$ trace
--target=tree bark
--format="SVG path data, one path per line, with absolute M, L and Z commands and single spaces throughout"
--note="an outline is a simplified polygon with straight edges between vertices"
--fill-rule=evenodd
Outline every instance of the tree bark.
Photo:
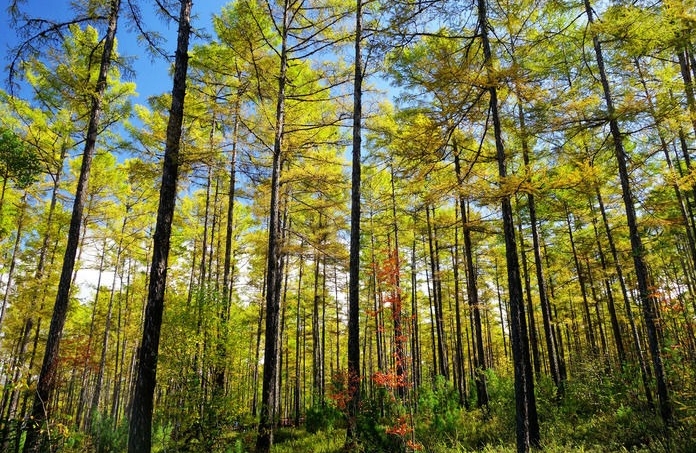
M 527 329 L 515 235 L 513 213 L 509 193 L 502 196 L 501 205 L 506 254 L 510 308 L 512 347 L 515 381 L 517 452 L 526 453 L 529 449 L 540 445 L 540 434 L 534 389 L 534 383 L 530 357 Z M 498 107 L 497 91 L 495 83 L 490 83 L 488 90 L 490 98 L 490 112 L 494 128 L 498 173 L 502 182 L 507 176 L 507 168 L 505 150 L 502 135 L 502 129 Z M 488 76 L 492 78 L 492 53 L 488 35 L 487 0 L 477 0 L 479 23 L 479 31 L 482 41 L 484 56 L 484 63 Z
M 280 175 L 282 168 L 282 156 L 285 120 L 285 109 L 288 61 L 287 38 L 290 18 L 289 1 L 285 0 L 281 28 L 281 44 L 275 124 L 275 134 L 272 161 L 271 178 L 271 191 L 267 257 L 266 306 L 266 314 L 262 394 L 256 447 L 257 453 L 268 453 L 273 443 L 273 436 L 275 405 L 277 401 L 276 388 L 276 377 L 278 370 L 278 342 L 280 301 L 282 281 L 282 267 L 283 261 L 280 207 Z
M 564 379 L 561 372 L 561 361 L 558 345 L 558 341 L 552 326 L 554 321 L 551 310 L 551 305 L 547 291 L 541 255 L 541 251 L 536 210 L 536 200 L 533 193 L 529 192 L 527 196 L 527 201 L 529 212 L 532 241 L 537 284 L 539 295 L 543 326 L 547 349 L 550 373 L 556 387 L 558 396 L 562 396 L 564 392 Z M 520 130 L 523 162 L 526 167 L 530 167 L 529 147 L 524 110 L 520 102 L 518 106 L 518 115 Z
M 24 453 L 37 453 L 41 448 L 41 425 L 48 420 L 50 412 L 49 402 L 55 387 L 60 343 L 68 309 L 71 281 L 80 235 L 80 229 L 87 192 L 92 160 L 96 150 L 96 145 L 103 105 L 103 97 L 107 87 L 107 75 L 111 65 L 121 0 L 111 0 L 108 22 L 95 90 L 91 97 L 91 105 L 86 138 L 73 206 L 68 237 L 57 294 L 45 349 L 44 357 L 31 413 L 31 421 L 28 425 L 27 437 L 23 449 Z
M 192 0 L 182 0 L 178 20 L 178 31 L 171 104 L 166 134 L 166 142 L 160 191 L 160 196 L 153 242 L 153 251 L 148 290 L 148 295 L 144 318 L 143 334 L 138 355 L 137 374 L 130 415 L 128 446 L 128 453 L 149 453 L 151 449 L 151 442 L 153 405 L 160 334 L 163 313 L 172 220 L 175 207 L 180 162 L 179 155 L 182 130 L 188 61 L 188 51 L 191 28 L 191 16 Z
M 431 275 L 432 285 L 432 303 L 435 317 L 434 321 L 435 323 L 434 327 L 437 334 L 436 342 L 437 350 L 437 374 L 441 375 L 447 380 L 449 380 L 449 368 L 442 302 L 442 284 L 439 266 L 439 252 L 438 247 L 437 234 L 433 219 L 435 212 L 434 206 L 426 206 L 426 220 L 428 228 L 428 242 L 430 254 Z
M 529 273 L 523 230 L 522 221 L 518 211 L 519 246 L 522 276 L 524 283 L 524 292 L 526 297 L 528 310 L 527 317 L 529 324 L 529 329 L 530 345 L 532 357 L 532 362 L 535 375 L 537 379 L 541 376 L 541 357 L 539 347 L 539 343 L 536 325 L 536 318 L 534 312 L 534 307 L 531 292 L 531 277 Z M 519 205 L 517 205 L 518 209 L 519 212 Z
M 673 409 L 663 362 L 660 342 L 658 335 L 659 316 L 656 311 L 651 288 L 649 272 L 645 260 L 645 249 L 639 232 L 632 191 L 630 183 L 626 152 L 623 146 L 623 140 L 614 106 L 603 57 L 601 45 L 598 35 L 593 34 L 593 44 L 601 83 L 608 114 L 611 134 L 613 141 L 615 157 L 617 161 L 624 205 L 625 209 L 638 288 L 656 380 L 661 417 L 665 423 L 669 425 L 673 422 Z M 593 11 L 589 0 L 584 0 L 585 11 L 587 15 L 590 26 L 594 23 Z
M 362 109 L 362 90 L 363 74 L 361 46 L 362 42 L 362 0 L 356 0 L 354 54 L 353 116 L 352 132 L 351 193 L 349 272 L 347 371 L 348 398 L 347 419 L 346 448 L 354 448 L 358 443 L 359 434 L 357 420 L 361 398 L 360 389 L 360 351 L 359 324 L 360 308 L 359 304 L 360 288 L 360 228 L 361 206 L 361 141 Z
M 591 350 L 592 357 L 595 358 L 598 356 L 598 350 L 591 315 L 589 309 L 589 305 L 586 288 L 585 275 L 579 261 L 574 239 L 570 213 L 566 204 L 565 208 L 566 221 L 571 249 L 578 279 L 578 283 L 583 302 L 583 309 L 585 325 L 585 335 Z

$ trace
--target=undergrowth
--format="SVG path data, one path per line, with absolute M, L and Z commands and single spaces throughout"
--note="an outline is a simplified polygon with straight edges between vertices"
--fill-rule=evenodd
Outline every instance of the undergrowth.
M 677 423 L 667 429 L 654 409 L 647 404 L 638 372 L 627 368 L 619 379 L 602 369 L 587 367 L 573 375 L 566 385 L 563 395 L 558 395 L 552 381 L 542 378 L 536 382 L 537 406 L 541 430 L 542 450 L 548 453 L 592 453 L 615 452 L 648 453 L 691 453 L 696 451 L 696 400 L 693 383 L 685 382 L 673 387 Z M 403 401 L 388 390 L 379 388 L 363 397 L 358 423 L 360 438 L 358 453 L 454 452 L 515 453 L 515 409 L 512 378 L 488 372 L 486 376 L 490 398 L 489 407 L 481 409 L 475 407 L 476 397 L 473 387 L 465 408 L 460 405 L 458 395 L 451 383 L 438 379 L 420 388 L 417 394 L 410 389 Z M 238 414 L 225 416 L 225 407 L 217 407 L 210 418 L 194 420 L 186 427 L 156 422 L 153 437 L 153 452 L 192 452 L 253 453 L 256 436 L 253 420 Z M 305 412 L 304 426 L 279 428 L 275 434 L 274 453 L 345 453 L 345 416 L 332 400 L 314 407 Z M 127 424 L 97 417 L 89 434 L 66 429 L 53 431 L 52 441 L 58 452 L 85 452 L 126 451 Z

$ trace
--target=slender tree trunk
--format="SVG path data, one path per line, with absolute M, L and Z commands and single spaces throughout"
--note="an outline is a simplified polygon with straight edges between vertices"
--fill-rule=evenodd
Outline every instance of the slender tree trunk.
M 541 357 L 539 349 L 539 343 L 536 326 L 536 318 L 534 312 L 534 307 L 531 294 L 531 277 L 528 268 L 526 251 L 521 216 L 518 215 L 519 244 L 520 258 L 522 266 L 522 276 L 524 283 L 524 287 L 525 295 L 527 300 L 530 343 L 532 358 L 532 362 L 536 378 L 539 379 L 541 375 Z
M 463 335 L 461 323 L 461 311 L 459 279 L 459 254 L 458 229 L 455 225 L 454 242 L 452 250 L 452 262 L 454 286 L 455 312 L 455 351 L 453 365 L 454 374 L 456 387 L 459 395 L 459 404 L 462 406 L 468 406 L 468 401 L 466 387 L 466 382 L 467 378 L 465 373 L 463 345 L 462 340 Z M 455 211 L 455 218 L 457 216 Z
M 236 163 L 241 93 L 240 89 L 235 100 L 232 136 L 232 147 L 230 159 L 228 205 L 227 207 L 223 272 L 223 306 L 219 313 L 220 323 L 220 337 L 218 341 L 218 352 L 219 360 L 222 365 L 218 365 L 215 375 L 215 387 L 217 394 L 226 394 L 225 384 L 226 378 L 226 368 L 224 364 L 227 358 L 227 349 L 225 341 L 228 337 L 228 322 L 232 304 L 233 284 L 232 243 L 234 232 L 234 212 L 236 192 Z
M 467 294 L 472 318 L 472 331 L 474 342 L 474 378 L 477 390 L 477 407 L 488 406 L 489 398 L 485 373 L 486 365 L 481 317 L 481 310 L 478 293 L 477 280 L 477 274 L 473 259 L 473 249 L 466 201 L 463 196 L 459 196 L 459 209 L 461 216 L 464 245 Z M 461 171 L 459 152 L 457 148 L 454 153 L 455 170 L 459 184 L 463 184 L 463 177 Z M 458 328 L 458 338 L 460 333 Z
M 689 67 L 690 65 L 685 44 L 682 48 L 677 50 L 677 55 L 684 86 L 684 91 L 690 113 L 691 123 L 695 134 L 696 132 L 696 97 L 694 93 L 694 88 L 693 79 Z M 692 167 L 687 153 L 685 156 L 686 160 L 687 168 Z
M 501 322 L 501 334 L 503 341 L 505 358 L 509 358 L 508 346 L 507 341 L 508 335 L 505 330 L 505 323 L 507 312 L 504 314 L 503 306 L 504 304 L 501 295 L 501 291 L 499 279 L 497 256 L 494 263 L 495 273 L 495 280 L 497 299 L 499 310 L 499 314 Z
M 537 284 L 539 295 L 543 326 L 546 342 L 550 373 L 557 389 L 557 394 L 562 397 L 564 390 L 564 383 L 561 377 L 559 356 L 557 342 L 552 326 L 554 319 L 551 312 L 549 297 L 547 292 L 541 256 L 541 251 L 536 210 L 536 200 L 531 190 L 527 195 L 527 202 L 529 211 L 531 232 Z M 528 136 L 524 110 L 520 101 L 518 104 L 518 118 L 520 130 L 522 154 L 525 167 L 529 168 L 530 164 Z
M 602 269 L 602 279 L 604 283 L 607 300 L 607 305 L 609 313 L 613 336 L 618 358 L 622 367 L 626 362 L 626 355 L 617 314 L 616 311 L 614 298 L 610 280 L 608 273 L 605 255 L 601 243 L 597 226 L 597 221 L 594 214 L 595 210 L 594 205 L 590 201 L 590 207 L 593 214 L 592 222 L 595 234 L 595 239 Z
M 189 40 L 191 29 L 190 17 L 193 0 L 182 0 L 178 21 L 178 31 L 171 105 L 166 135 L 166 142 L 159 204 L 153 242 L 153 251 L 147 302 L 144 319 L 143 334 L 138 355 L 137 376 L 130 414 L 128 445 L 128 453 L 147 453 L 151 452 L 152 417 L 158 353 L 166 284 L 172 220 L 175 207 L 180 160 L 179 156 L 187 78 Z
M 529 449 L 540 445 L 540 435 L 534 390 L 534 383 L 529 350 L 528 337 L 518 259 L 512 206 L 509 194 L 502 196 L 501 207 L 505 242 L 510 304 L 512 346 L 515 382 L 517 449 L 518 453 L 527 453 Z M 507 176 L 506 155 L 502 135 L 502 128 L 498 108 L 497 90 L 495 84 L 491 83 L 488 89 L 490 100 L 490 114 L 493 121 L 499 177 L 503 181 Z M 492 77 L 492 54 L 488 35 L 487 0 L 477 0 L 480 33 L 484 54 L 484 62 L 488 75 Z
M 359 436 L 357 419 L 361 397 L 360 392 L 360 353 L 359 322 L 360 308 L 359 304 L 360 288 L 360 228 L 361 206 L 361 141 L 362 109 L 362 88 L 363 74 L 361 46 L 362 42 L 362 0 L 356 0 L 354 55 L 353 119 L 352 141 L 351 186 L 350 248 L 349 267 L 348 330 L 347 364 L 348 376 L 348 411 L 346 443 L 346 448 L 356 448 Z
M 7 305 L 8 299 L 11 291 L 12 281 L 17 262 L 17 257 L 21 242 L 24 225 L 24 219 L 26 211 L 26 201 L 27 193 L 25 192 L 20 202 L 21 206 L 17 221 L 17 226 L 16 235 L 9 267 L 7 274 L 7 280 L 5 284 L 5 289 L 2 302 L 2 306 L 0 308 L 0 327 L 2 327 Z
M 426 287 L 427 289 L 430 331 L 430 340 L 432 364 L 432 370 L 430 374 L 431 380 L 438 374 L 439 367 L 438 366 L 438 357 L 436 335 L 436 316 L 434 310 L 434 306 L 430 274 L 426 268 L 425 274 L 426 278 Z
M 649 370 L 646 363 L 639 333 L 636 325 L 631 306 L 631 302 L 627 288 L 618 254 L 606 213 L 606 211 L 598 185 L 595 190 L 604 228 L 607 235 L 607 240 L 619 282 L 624 302 L 624 306 L 631 330 L 633 341 L 641 371 L 641 376 L 647 401 L 650 406 L 653 406 L 653 400 L 649 376 Z
M 578 283 L 582 298 L 583 304 L 585 326 L 585 333 L 588 344 L 590 347 L 593 358 L 598 357 L 598 348 L 596 342 L 592 320 L 589 310 L 589 306 L 586 289 L 585 274 L 581 268 L 575 244 L 571 222 L 571 217 L 567 207 L 565 205 L 566 217 L 566 221 L 568 230 L 568 234 L 576 270 L 576 274 L 578 277 Z
M 97 373 L 96 381 L 91 403 L 89 422 L 85 427 L 89 432 L 91 424 L 97 415 L 98 408 L 105 368 L 106 368 L 106 359 L 110 333 L 116 282 L 118 274 L 121 270 L 119 267 L 121 258 L 123 239 L 128 219 L 126 215 L 123 220 L 117 247 L 116 259 L 116 263 L 114 267 L 114 273 L 112 281 L 105 323 L 99 366 Z M 104 254 L 107 252 L 104 249 Z
M 319 251 L 315 251 L 314 262 L 314 288 L 312 318 L 312 343 L 313 361 L 312 365 L 313 373 L 313 401 L 315 406 L 323 403 L 323 397 L 321 389 L 322 373 L 322 358 L 321 335 L 319 323 L 320 315 L 320 301 L 322 306 L 323 304 L 319 291 L 320 267 Z
M 260 354 L 261 342 L 263 330 L 262 330 L 264 319 L 265 309 L 264 304 L 262 301 L 259 305 L 259 314 L 257 320 L 257 325 L 255 338 L 254 357 L 252 379 L 252 404 L 251 408 L 252 416 L 256 417 L 258 410 L 258 373 Z M 267 272 L 265 272 L 263 283 L 262 299 L 265 299 Z
M 411 349 L 412 371 L 412 381 L 414 389 L 417 390 L 421 383 L 420 343 L 419 324 L 419 314 L 417 292 L 417 288 L 418 284 L 417 279 L 416 256 L 416 234 L 414 233 L 411 254 L 411 327 L 410 331 L 411 335 Z
M 301 304 L 302 284 L 304 264 L 304 257 L 300 252 L 299 261 L 297 296 L 296 331 L 295 342 L 296 346 L 294 378 L 294 420 L 295 426 L 299 426 L 301 415 L 301 392 L 300 369 L 300 359 L 301 353 L 300 344 L 301 322 L 300 314 L 301 312 Z M 304 244 L 300 244 L 300 250 L 304 249 Z
M 392 222 L 392 226 L 394 237 L 394 244 L 393 251 L 390 249 L 390 258 L 393 263 L 393 273 L 389 276 L 390 280 L 392 319 L 394 334 L 394 353 L 395 367 L 397 382 L 397 394 L 403 400 L 407 386 L 406 375 L 404 344 L 405 339 L 402 324 L 402 302 L 401 273 L 401 268 L 399 246 L 399 232 L 396 203 L 395 177 L 393 164 L 390 164 L 391 206 Z
M 438 364 L 437 373 L 449 380 L 449 367 L 447 351 L 443 309 L 442 304 L 442 285 L 439 266 L 439 254 L 436 228 L 433 224 L 433 218 L 435 211 L 435 207 L 426 206 L 426 221 L 428 225 L 428 241 L 430 253 L 431 274 L 432 284 L 432 304 L 434 309 L 435 319 L 435 329 L 437 333 L 437 359 Z
M 665 162 L 670 172 L 674 172 L 674 168 L 670 156 L 666 139 L 663 132 L 662 126 L 662 122 L 657 114 L 657 110 L 654 104 L 653 96 L 648 87 L 639 59 L 635 58 L 634 63 L 638 73 L 640 82 L 648 104 L 649 111 L 655 122 L 655 127 L 663 154 L 665 158 Z M 684 225 L 690 256 L 693 263 L 696 263 L 696 239 L 694 238 L 693 219 L 687 212 L 688 200 L 686 200 L 678 183 L 675 180 L 672 184 L 676 200 Z M 686 156 L 689 154 L 687 149 Z
M 281 43 L 275 124 L 275 134 L 271 173 L 271 189 L 269 226 L 266 292 L 266 316 L 262 395 L 256 447 L 257 453 L 268 453 L 273 443 L 273 434 L 275 405 L 277 401 L 276 388 L 276 377 L 278 370 L 278 342 L 280 301 L 282 281 L 282 265 L 283 261 L 280 207 L 280 175 L 282 168 L 282 160 L 285 118 L 285 109 L 288 61 L 287 39 L 291 13 L 289 0 L 285 0 L 281 28 Z
M 48 335 L 44 357 L 31 413 L 31 421 L 28 425 L 27 437 L 24 446 L 24 453 L 38 453 L 41 448 L 41 427 L 47 421 L 50 412 L 49 401 L 55 388 L 60 341 L 67 314 L 71 281 L 79 239 L 84 205 L 87 193 L 92 160 L 95 152 L 101 117 L 103 96 L 107 87 L 107 74 L 111 64 L 121 0 L 111 0 L 108 23 L 97 81 L 91 99 L 91 105 L 84 151 L 74 200 L 67 243 L 59 285 Z
M 125 380 L 127 389 L 129 373 L 125 372 L 126 354 L 128 343 L 128 337 L 124 330 L 122 338 L 117 338 L 118 342 L 115 363 L 115 369 L 114 373 L 116 380 L 113 391 L 111 410 L 111 417 L 114 423 L 115 429 L 119 421 L 122 404 L 123 399 L 121 389 Z M 129 260 L 128 270 L 125 284 L 126 292 L 122 300 L 119 296 L 118 323 L 119 328 L 118 333 L 121 333 L 121 325 L 125 331 L 125 326 L 129 326 L 130 316 L 131 278 L 133 274 L 133 265 L 132 260 Z M 121 276 L 121 288 L 123 288 L 123 276 Z M 122 305 L 123 300 L 125 303 L 125 309 Z
M 382 293 L 381 283 L 379 280 L 376 272 L 372 272 L 370 281 L 371 285 L 371 294 L 373 303 L 374 315 L 374 324 L 376 348 L 377 370 L 381 372 L 385 369 L 385 352 L 383 336 L 384 331 Z M 373 212 L 370 210 L 370 241 L 371 265 L 373 270 L 377 269 L 376 249 L 373 218 Z
M 597 321 L 597 325 L 599 333 L 602 357 L 605 357 L 607 366 L 608 367 L 610 366 L 610 362 L 606 337 L 604 330 L 604 321 L 600 311 L 600 303 L 594 282 L 594 278 L 590 264 L 589 259 L 585 256 L 585 268 L 591 293 Z
M 659 316 L 656 311 L 651 289 L 649 273 L 645 260 L 645 249 L 639 232 L 632 191 L 630 183 L 626 152 L 623 146 L 623 137 L 620 130 L 614 106 L 604 62 L 601 45 L 598 35 L 593 34 L 593 44 L 601 83 L 610 123 L 610 129 L 614 144 L 615 157 L 618 164 L 619 174 L 631 246 L 639 293 L 656 380 L 661 417 L 665 423 L 669 425 L 673 422 L 673 409 L 663 362 L 658 332 Z M 587 15 L 590 26 L 594 23 L 593 11 L 589 0 L 584 0 L 585 11 Z

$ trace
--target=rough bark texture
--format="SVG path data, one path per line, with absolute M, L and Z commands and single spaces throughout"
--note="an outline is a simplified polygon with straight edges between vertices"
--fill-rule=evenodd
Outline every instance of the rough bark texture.
M 153 405 L 160 334 L 163 313 L 172 220 L 175 206 L 179 168 L 179 153 L 182 128 L 188 59 L 188 50 L 191 27 L 190 22 L 192 0 L 182 0 L 180 9 L 172 94 L 172 100 L 166 134 L 166 142 L 159 205 L 153 243 L 153 252 L 143 330 L 143 335 L 138 355 L 137 374 L 130 415 L 128 446 L 128 453 L 148 453 L 151 449 L 151 436 Z

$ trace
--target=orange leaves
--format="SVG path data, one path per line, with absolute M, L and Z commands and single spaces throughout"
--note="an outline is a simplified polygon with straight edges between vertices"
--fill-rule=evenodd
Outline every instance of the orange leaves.
M 381 372 L 375 372 L 372 377 L 373 382 L 378 385 L 391 390 L 400 388 L 404 388 L 408 386 L 408 382 L 406 380 L 404 375 L 397 375 L 396 373 L 390 372 L 385 373 Z
M 352 395 L 354 394 L 357 389 L 361 379 L 357 376 L 353 376 L 349 377 L 348 372 L 344 371 L 338 371 L 333 374 L 331 382 L 328 389 L 328 398 L 332 400 L 340 411 L 346 411 Z
M 386 433 L 395 435 L 403 437 L 412 432 L 412 429 L 409 424 L 406 416 L 400 416 L 394 425 L 386 429 Z
M 406 440 L 406 445 L 410 450 L 415 451 L 419 451 L 424 450 L 424 446 L 421 443 L 410 440 Z

